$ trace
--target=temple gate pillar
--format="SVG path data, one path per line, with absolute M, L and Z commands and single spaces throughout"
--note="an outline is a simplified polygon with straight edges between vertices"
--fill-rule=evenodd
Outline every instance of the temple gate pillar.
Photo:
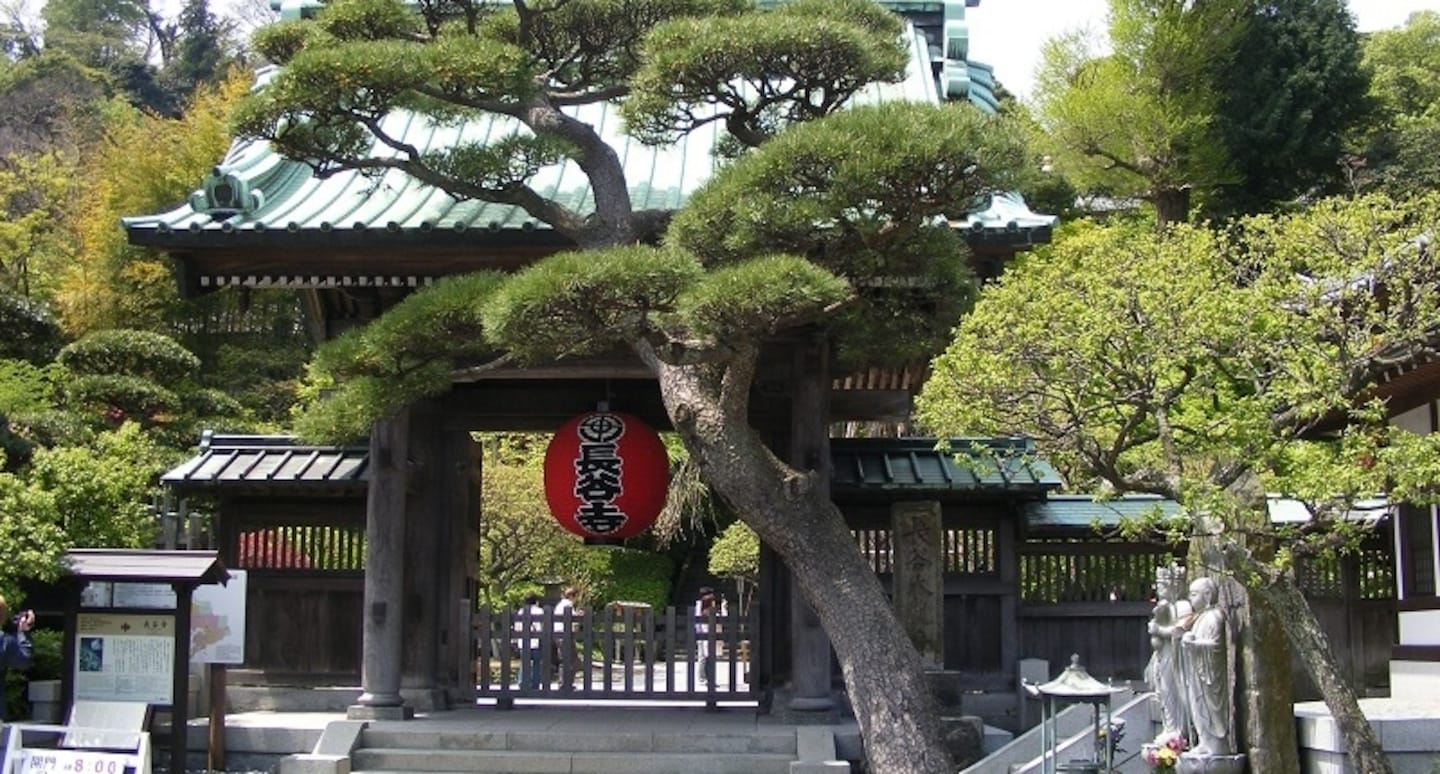
M 823 336 L 817 335 L 797 348 L 792 373 L 791 428 L 789 463 L 799 469 L 815 471 L 821 491 L 829 492 L 831 460 L 828 421 L 831 384 L 828 340 Z M 831 644 L 815 613 L 792 579 L 787 585 L 789 590 L 790 664 L 791 690 L 787 709 L 808 712 L 828 711 L 836 707 L 831 682 Z
M 352 719 L 397 719 L 409 717 L 413 710 L 405 705 L 400 694 L 402 661 L 402 607 L 404 588 L 406 498 L 408 479 L 409 408 L 377 423 L 371 433 L 369 453 L 371 472 L 366 511 L 367 561 L 365 574 L 362 655 L 362 694 L 346 713 Z
M 940 503 L 933 501 L 895 502 L 891 508 L 893 559 L 893 606 L 902 626 L 919 652 L 928 669 L 942 669 L 944 664 L 943 610 L 944 606 L 942 512 Z
M 412 485 L 406 501 L 403 627 L 405 634 L 401 685 L 407 702 L 419 710 L 449 709 L 457 697 L 474 695 L 470 669 L 461 669 L 462 658 L 468 662 L 470 634 L 465 599 L 473 600 L 474 557 L 478 538 L 478 461 L 474 444 L 465 428 L 452 426 L 440 401 L 425 401 L 412 408 L 409 437 L 409 460 L 413 470 Z

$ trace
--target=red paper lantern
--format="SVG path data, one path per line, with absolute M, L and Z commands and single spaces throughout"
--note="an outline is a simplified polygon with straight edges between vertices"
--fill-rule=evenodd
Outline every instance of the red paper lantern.
M 552 516 L 567 530 L 582 537 L 615 540 L 633 537 L 652 525 L 665 503 L 669 474 L 668 457 L 658 434 L 638 418 L 618 412 L 593 412 L 574 417 L 558 430 L 547 448 L 544 471 L 545 494 Z

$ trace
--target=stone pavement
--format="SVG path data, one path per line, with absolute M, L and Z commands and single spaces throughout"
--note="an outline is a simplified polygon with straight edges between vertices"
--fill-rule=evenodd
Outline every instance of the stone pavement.
M 635 702 L 639 706 L 557 701 L 522 701 L 509 711 L 487 706 L 417 714 L 414 720 L 354 722 L 335 712 L 248 712 L 226 716 L 227 771 L 282 771 L 300 774 L 344 774 L 349 771 L 511 771 L 542 772 L 621 771 L 633 774 L 648 772 L 796 772 L 849 770 L 832 764 L 840 758 L 860 759 L 859 731 L 853 720 L 818 726 L 796 726 L 756 712 L 750 707 L 706 711 L 704 707 Z M 191 720 L 189 731 L 190 768 L 204 768 L 208 719 Z M 801 755 L 815 756 L 834 748 L 829 761 L 799 761 Z

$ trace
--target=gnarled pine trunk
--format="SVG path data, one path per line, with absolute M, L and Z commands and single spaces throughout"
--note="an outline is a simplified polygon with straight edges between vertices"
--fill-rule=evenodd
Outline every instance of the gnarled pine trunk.
M 667 365 L 642 348 L 641 353 L 655 370 L 668 413 L 707 482 L 765 542 L 780 554 L 832 641 L 866 746 L 869 770 L 875 774 L 950 774 L 955 768 L 944 747 L 935 701 L 927 685 L 920 656 L 901 628 L 873 570 L 866 564 L 840 513 L 812 475 L 788 467 L 773 455 L 748 423 L 748 395 L 753 376 L 754 353 L 741 354 L 724 365 Z

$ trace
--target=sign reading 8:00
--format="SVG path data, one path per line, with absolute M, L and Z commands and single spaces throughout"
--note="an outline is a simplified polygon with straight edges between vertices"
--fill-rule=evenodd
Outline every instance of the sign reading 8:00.
M 20 758 L 14 770 L 19 774 L 45 774 L 69 772 L 73 774 L 123 774 L 128 768 L 133 770 L 132 756 L 110 753 L 64 750 L 25 750 L 20 752 Z

